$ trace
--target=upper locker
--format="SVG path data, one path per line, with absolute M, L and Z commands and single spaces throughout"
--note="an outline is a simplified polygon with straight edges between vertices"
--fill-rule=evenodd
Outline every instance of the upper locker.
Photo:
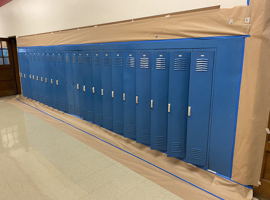
M 209 125 L 210 121 L 211 101 L 212 81 L 214 62 L 214 52 L 192 52 L 191 55 L 190 78 L 189 87 L 188 113 L 187 134 L 187 144 L 186 151 L 187 149 L 186 161 L 190 163 L 204 167 L 208 168 L 208 162 L 207 155 L 208 147 Z
M 151 99 L 151 76 L 152 52 L 138 52 L 136 58 L 136 141 L 143 144 L 148 145 L 151 143 L 151 105 L 150 107 Z
M 151 148 L 162 151 L 167 151 L 167 113 L 168 107 L 167 109 L 168 103 L 168 80 L 169 70 L 170 54 L 163 52 L 154 52 L 152 58 L 151 82 L 151 121 Z
M 111 93 L 113 100 L 113 131 L 119 134 L 123 134 L 123 101 L 122 97 L 123 91 L 123 53 L 112 53 L 113 62 L 112 63 L 112 95 Z
M 186 152 L 186 136 L 187 116 L 188 98 L 189 84 L 190 62 L 190 52 L 183 52 L 180 51 L 176 52 L 172 52 L 170 56 L 169 82 L 168 107 L 168 135 L 167 140 L 168 138 L 167 144 L 168 146 L 167 151 L 167 155 L 170 157 L 185 158 Z

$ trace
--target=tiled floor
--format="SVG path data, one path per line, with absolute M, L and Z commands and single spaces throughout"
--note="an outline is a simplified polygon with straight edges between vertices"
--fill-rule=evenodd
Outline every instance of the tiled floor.
M 113 200 L 178 200 L 182 199 L 126 167 L 70 136 L 46 123 L 30 114 L 18 108 L 7 102 L 0 102 L 0 170 L 0 200 L 76 200 L 80 199 L 85 200 L 104 200 L 108 199 Z

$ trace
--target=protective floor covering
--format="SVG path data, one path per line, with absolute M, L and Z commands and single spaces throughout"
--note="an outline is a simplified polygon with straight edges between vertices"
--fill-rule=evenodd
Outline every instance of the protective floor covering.
M 61 188 L 62 193 L 54 187 L 49 182 L 46 187 L 41 187 L 38 191 L 45 190 L 42 194 L 46 196 L 48 192 L 61 199 L 80 199 L 83 195 L 87 199 L 107 199 L 103 196 L 111 192 L 110 199 L 179 199 L 235 199 L 239 200 L 252 198 L 252 189 L 248 188 L 196 167 L 188 165 L 184 162 L 174 158 L 168 158 L 165 154 L 138 143 L 93 124 L 70 115 L 51 108 L 40 103 L 20 96 L 18 100 L 16 98 L 5 100 L 14 105 L 14 107 L 7 103 L 0 103 L 1 109 L 1 119 L 7 124 L 11 123 L 14 114 L 14 121 L 20 116 L 25 118 L 25 127 L 32 125 L 31 138 L 29 132 L 26 137 L 22 137 L 21 141 L 27 141 L 22 147 L 15 151 L 8 151 L 8 155 L 12 155 L 12 159 L 19 154 L 25 154 L 25 158 L 30 160 L 29 162 L 21 161 L 26 167 L 19 169 L 29 177 L 33 176 L 32 181 L 36 181 L 35 177 L 39 174 L 42 178 L 36 180 L 46 179 L 51 176 L 44 175 L 50 170 L 54 168 L 52 179 L 56 179 L 64 188 Z M 51 168 L 44 168 L 45 172 L 39 173 L 31 162 L 32 159 L 37 160 L 38 165 L 42 160 L 43 166 L 51 165 Z M 59 155 L 52 156 L 51 151 L 55 148 L 59 149 Z M 62 184 L 62 179 L 69 180 L 71 189 L 67 189 L 69 185 Z M 133 180 L 128 179 L 128 174 L 136 174 L 137 178 Z M 100 178 L 108 181 L 102 185 L 96 184 Z M 60 168 L 64 173 L 59 173 L 60 180 L 56 178 Z M 45 131 L 49 123 L 52 131 Z M 9 106 L 11 111 L 6 111 L 4 115 L 2 110 L 8 110 Z M 20 110 L 20 113 L 13 113 L 13 110 Z M 48 134 L 54 130 L 58 134 Z M 73 179 L 68 176 L 81 180 L 70 181 Z M 97 170 L 98 166 L 104 169 Z M 113 182 L 118 179 L 118 184 Z M 33 152 L 33 156 L 27 152 Z M 34 193 L 38 190 L 30 190 Z M 71 192 L 76 198 L 72 198 Z M 89 171 L 86 167 L 91 166 Z M 144 180 L 142 184 L 139 180 Z M 40 151 L 44 151 L 42 155 Z

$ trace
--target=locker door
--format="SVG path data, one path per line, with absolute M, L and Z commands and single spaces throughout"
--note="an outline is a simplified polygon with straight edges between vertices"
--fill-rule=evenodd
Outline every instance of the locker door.
M 83 75 L 84 85 L 83 92 L 84 90 L 84 95 L 85 105 L 86 115 L 85 117 L 87 121 L 95 122 L 94 115 L 94 95 L 92 91 L 93 84 L 92 65 L 92 60 L 91 53 L 86 53 L 84 56 Z
M 170 54 L 162 52 L 155 52 L 152 57 L 151 85 L 151 148 L 162 151 L 167 151 L 167 122 L 168 100 L 168 80 L 169 70 Z
M 111 93 L 113 100 L 113 131 L 119 134 L 123 134 L 123 53 L 113 53 L 112 56 L 113 60 L 112 67 L 112 95 Z
M 56 65 L 57 75 L 57 79 L 55 82 L 56 86 L 57 86 L 59 102 L 59 109 L 64 112 L 67 112 L 67 100 L 66 87 L 65 70 L 64 57 L 63 53 L 57 53 Z
M 30 70 L 29 79 L 30 79 L 29 81 L 31 86 L 31 90 L 30 92 L 32 99 L 36 100 L 34 99 L 36 99 L 35 86 L 34 82 L 33 77 L 35 77 L 35 73 L 34 60 L 33 62 L 34 58 L 34 54 L 32 53 L 32 49 L 29 54 L 29 66 Z
M 37 88 L 37 101 L 42 102 L 42 87 L 40 83 L 41 67 L 42 64 L 41 61 L 40 53 L 38 51 L 36 54 L 36 66 L 35 64 L 37 72 L 35 78 L 36 83 L 35 81 L 35 83 Z
M 93 64 L 92 70 L 93 72 L 93 86 L 92 91 L 94 94 L 94 107 L 95 123 L 101 126 L 103 125 L 103 114 L 102 105 L 101 86 L 101 54 L 100 52 L 95 54 L 93 58 L 94 59 Z
M 51 62 L 50 75 L 49 73 L 50 77 L 50 82 L 52 86 L 52 91 L 53 93 L 52 98 L 53 102 L 52 103 L 52 107 L 56 108 L 54 109 L 59 109 L 58 91 L 57 84 L 56 86 L 56 81 L 58 78 L 58 76 L 56 68 L 56 53 L 53 52 L 51 56 Z
M 211 103 L 211 99 L 212 77 L 214 61 L 214 52 L 192 52 L 191 57 L 190 76 L 188 110 L 187 136 L 187 149 L 186 161 L 193 164 L 198 165 L 205 167 L 208 167 L 207 160 L 208 139 L 209 131 L 209 123 Z
M 124 136 L 131 139 L 136 139 L 136 99 L 135 101 L 136 93 L 136 66 L 135 62 L 136 58 L 136 53 L 132 52 L 128 52 L 130 53 L 124 53 L 124 57 L 123 76 L 123 98 L 124 128 Z
M 103 62 L 101 68 L 101 76 L 102 86 L 101 91 L 102 99 L 103 119 L 103 127 L 109 130 L 113 130 L 113 123 L 112 119 L 113 115 L 112 110 L 112 62 L 111 53 L 104 53 L 103 56 Z
M 77 88 L 79 104 L 79 116 L 83 118 L 84 119 L 86 118 L 85 105 L 85 101 L 84 94 L 85 96 L 84 89 L 84 85 L 85 85 L 84 81 L 84 77 L 83 72 L 85 63 L 84 62 L 83 56 L 85 56 L 81 53 L 78 53 L 77 62 L 77 84 L 80 84 L 76 86 Z
M 48 75 L 50 70 L 49 71 L 50 67 L 50 57 L 49 53 L 44 53 L 44 60 L 45 58 L 44 65 L 44 73 L 43 71 L 44 75 L 43 80 L 45 90 L 44 91 L 44 99 L 45 105 L 49 105 L 50 94 L 48 94 L 52 91 L 49 90 L 51 85 L 49 83 L 49 79 Z
M 41 101 L 44 105 L 45 103 L 45 99 L 46 91 L 45 93 L 46 87 L 46 85 L 44 84 L 45 64 L 45 57 L 44 53 L 40 53 L 40 76 L 39 78 L 41 90 Z
M 150 144 L 151 140 L 151 108 L 150 104 L 151 100 L 151 57 L 152 53 L 150 52 L 138 52 L 136 58 L 136 141 L 143 144 L 148 145 Z
M 170 157 L 185 158 L 186 154 L 186 132 L 188 99 L 189 82 L 190 60 L 190 52 L 173 52 L 170 56 L 169 82 L 168 111 L 168 139 L 167 156 Z
M 27 96 L 26 87 L 25 78 L 23 77 L 27 77 L 23 75 L 25 75 L 26 62 L 25 61 L 25 54 L 24 52 L 20 52 L 19 50 L 18 55 L 20 72 L 20 76 L 22 88 L 23 97 L 24 96 L 26 97 Z
M 67 109 L 69 114 L 75 114 L 75 106 L 74 89 L 73 71 L 72 57 L 72 53 L 65 53 L 65 66 L 66 78 L 66 82 L 67 100 L 68 107 Z
M 53 101 L 53 89 L 52 84 L 51 82 L 53 81 L 51 76 L 52 72 L 51 67 L 52 69 L 51 65 L 51 61 L 52 57 L 51 56 L 52 54 L 48 52 L 47 51 L 45 58 L 45 64 L 46 74 L 45 83 L 47 88 L 45 100 L 46 101 L 48 106 L 52 107 L 54 106 Z
M 72 55 L 72 68 L 73 76 L 74 88 L 74 99 L 75 107 L 74 109 L 75 115 L 80 116 L 80 101 L 79 103 L 80 89 L 79 72 L 82 68 L 82 63 L 78 63 L 78 53 L 73 52 Z
M 25 81 L 25 85 L 26 95 L 27 98 L 32 98 L 31 92 L 32 88 L 31 90 L 31 84 L 29 76 L 30 74 L 29 59 L 29 53 L 27 52 L 25 53 L 24 54 L 24 59 L 25 59 L 24 63 L 25 61 L 24 66 L 24 72 L 23 77 Z

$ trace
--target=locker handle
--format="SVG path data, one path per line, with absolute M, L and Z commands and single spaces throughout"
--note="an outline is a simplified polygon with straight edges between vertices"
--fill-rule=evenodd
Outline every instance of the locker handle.
M 35 80 L 34 75 L 32 77 L 33 80 Z
M 26 78 L 26 75 L 24 73 L 24 78 Z
M 151 110 L 153 107 L 153 100 L 151 100 Z
M 45 78 L 45 82 L 47 83 L 47 78 Z
M 92 92 L 95 93 L 95 87 L 92 87 Z
M 43 77 L 41 77 L 41 81 L 43 82 Z
M 123 93 L 123 101 L 125 101 L 125 93 Z
M 191 106 L 189 106 L 188 109 L 188 115 L 190 118 L 191 114 Z
M 58 80 L 56 80 L 56 85 L 58 85 Z
M 22 73 L 20 73 L 20 77 L 22 77 Z
M 112 91 L 112 98 L 114 98 L 114 91 Z
M 101 89 L 101 95 L 103 95 L 103 89 Z
M 86 91 L 85 88 L 85 84 L 83 87 L 83 91 L 85 92 Z
M 171 104 L 168 104 L 168 111 L 170 114 L 171 110 Z
M 38 75 L 36 78 L 37 82 L 38 80 Z
M 79 91 L 79 84 L 77 84 L 77 88 Z
M 30 80 L 31 78 L 31 73 L 29 76 Z
M 138 104 L 138 94 L 136 97 L 136 104 Z
M 51 84 L 53 84 L 53 79 L 51 79 Z

